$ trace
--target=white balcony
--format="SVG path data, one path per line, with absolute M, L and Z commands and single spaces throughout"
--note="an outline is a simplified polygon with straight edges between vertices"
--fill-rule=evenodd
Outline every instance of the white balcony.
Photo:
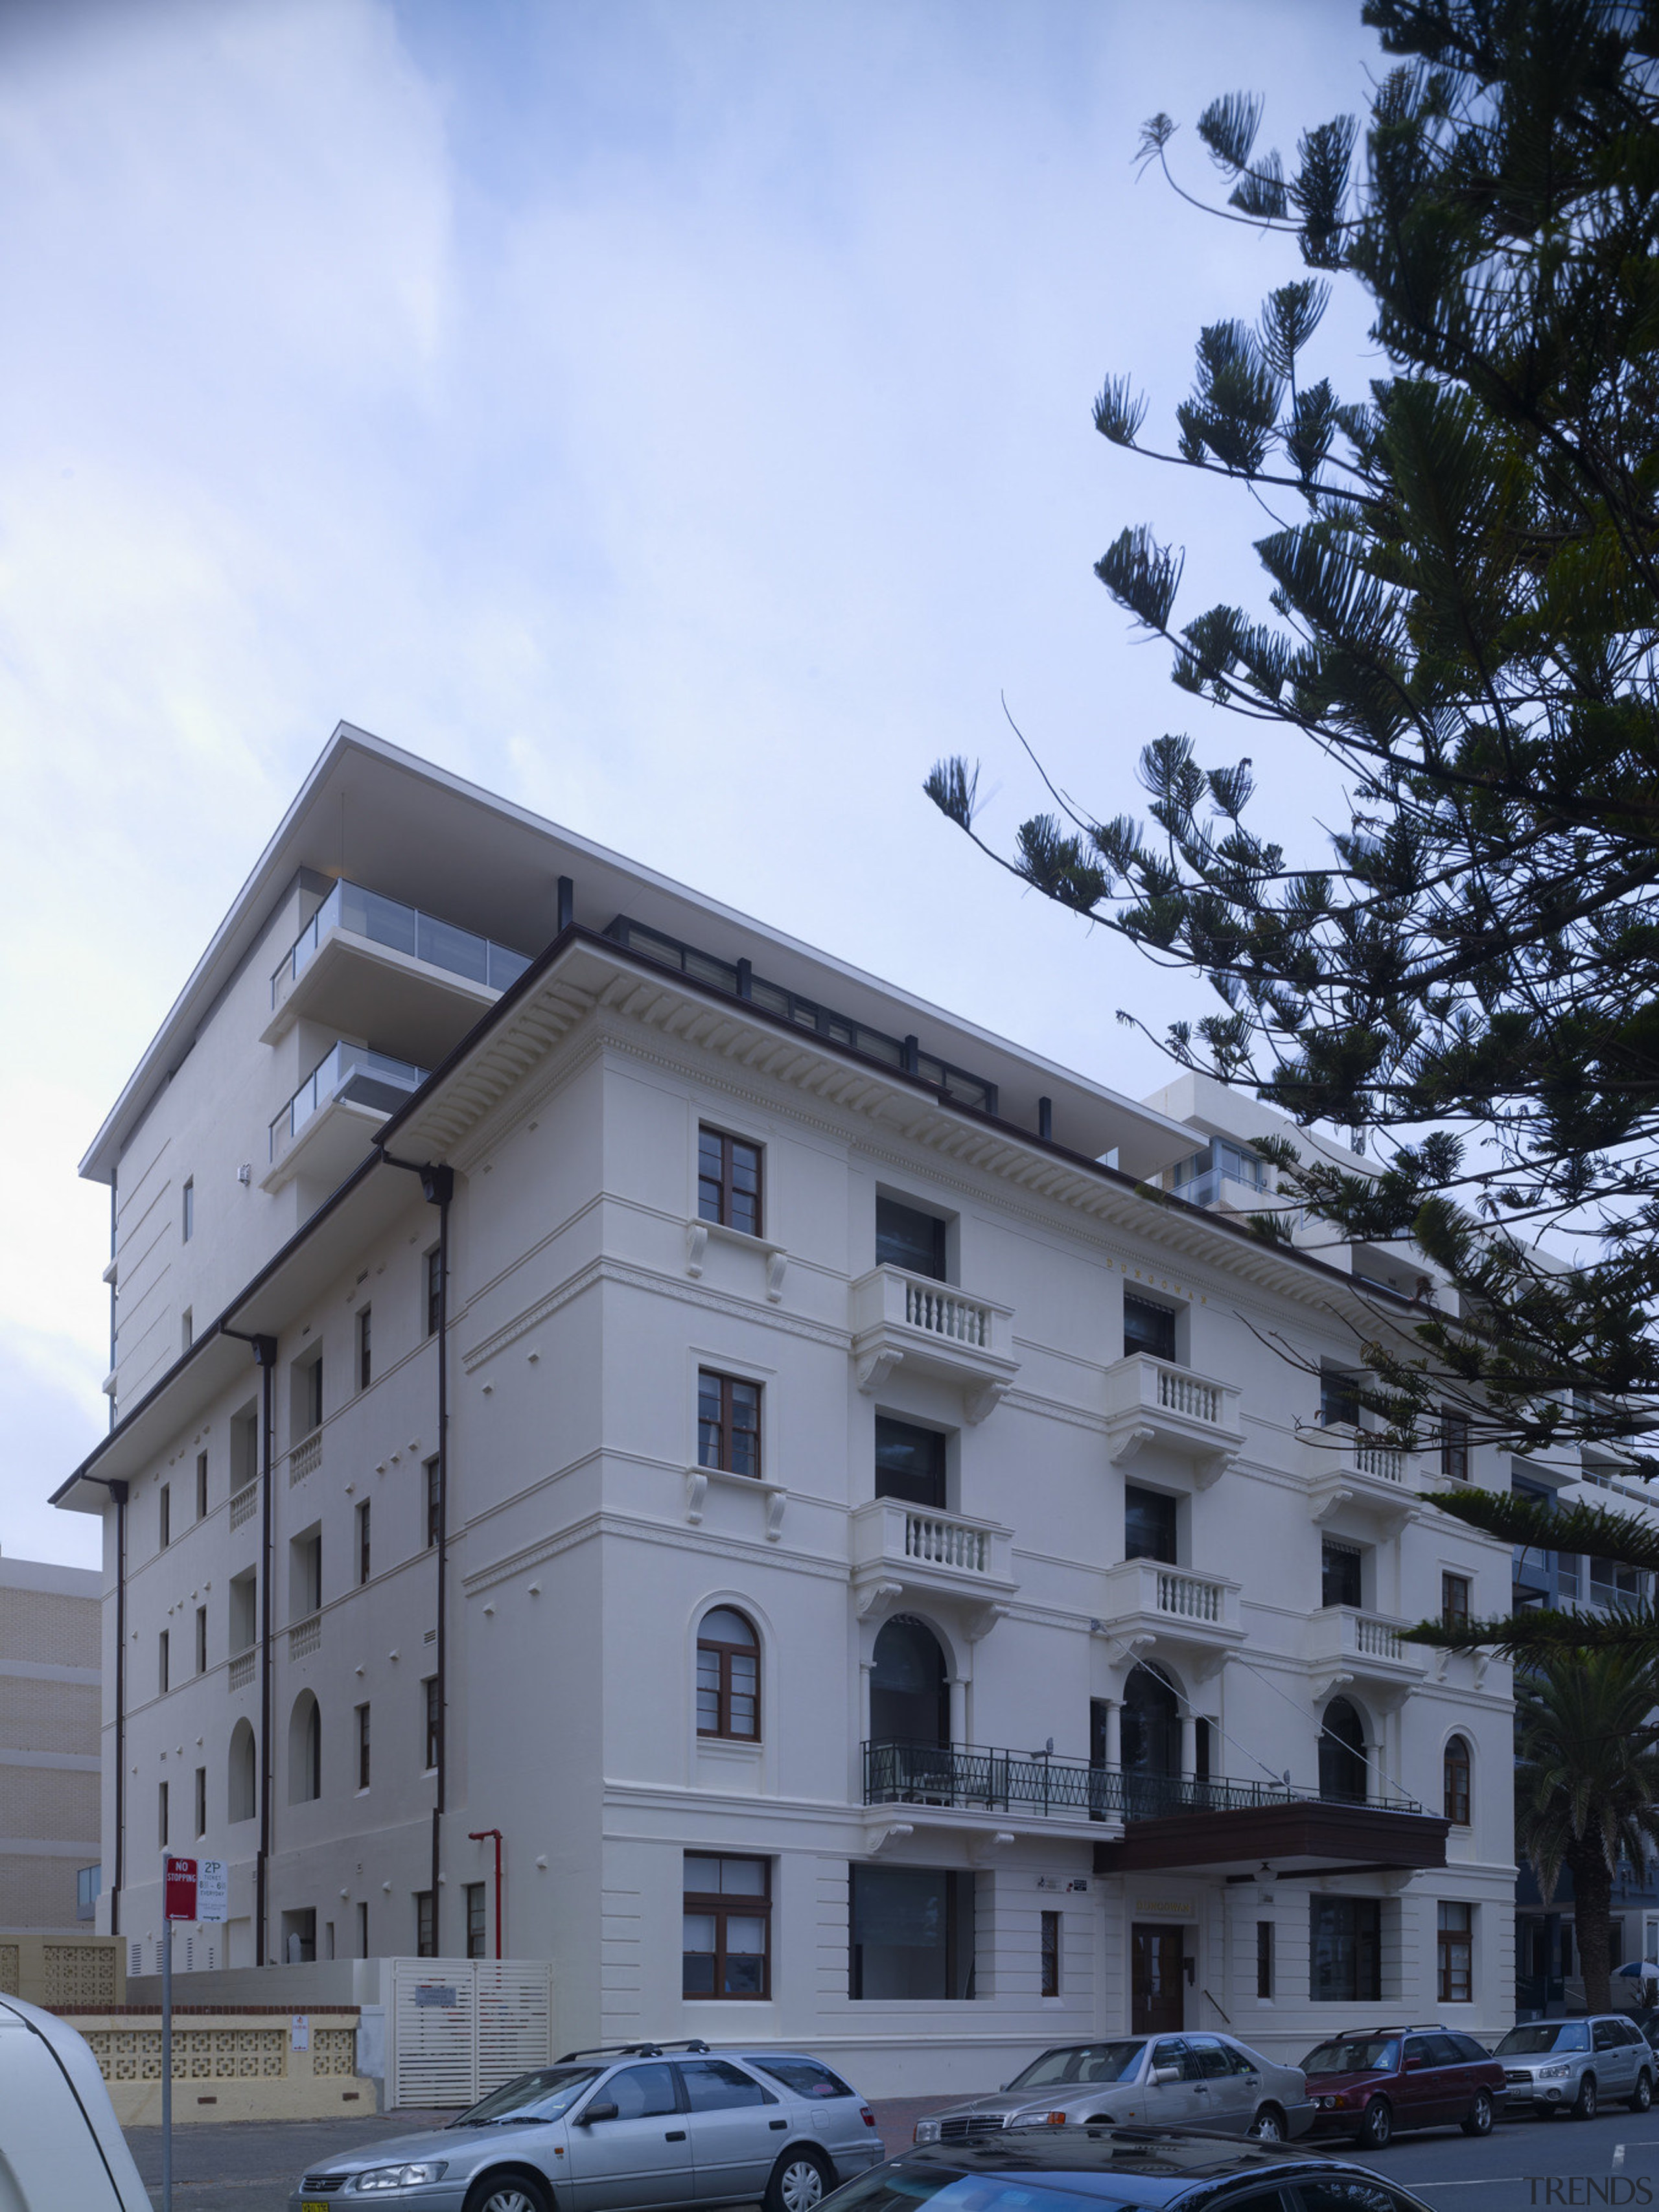
M 1125 1462 L 1147 1445 L 1159 1445 L 1191 1461 L 1200 1486 L 1206 1486 L 1229 1468 L 1243 1445 L 1237 1389 L 1182 1367 L 1138 1352 L 1118 1361 L 1105 1372 L 1109 1455 L 1114 1463 Z
M 1306 1427 L 1298 1433 L 1303 1469 L 1309 1484 L 1311 1516 L 1322 1525 L 1344 1509 L 1360 1512 L 1375 1523 L 1383 1536 L 1395 1534 L 1417 1510 L 1419 1496 L 1417 1480 L 1422 1455 L 1407 1453 L 1372 1433 L 1348 1423 Z
M 966 1418 L 971 1424 L 984 1419 L 1005 1395 L 1019 1367 L 1012 1348 L 1012 1310 L 943 1283 L 890 1267 L 878 1267 L 850 1285 L 850 1324 L 859 1390 L 875 1395 L 900 1366 L 945 1378 L 963 1388 Z
M 1012 1530 L 998 1524 L 916 1507 L 901 1500 L 878 1498 L 855 1510 L 851 1517 L 851 1565 L 861 1614 L 908 1590 L 921 1589 L 988 1604 L 1005 1600 L 1018 1588 L 1012 1571 Z
M 1314 1677 L 1316 1701 L 1321 1702 L 1346 1683 L 1360 1686 L 1371 1703 L 1394 1704 L 1425 1676 L 1425 1666 L 1422 1648 L 1404 1642 L 1401 1632 L 1410 1624 L 1404 1620 L 1338 1605 L 1320 1609 L 1310 1618 L 1304 1650 Z
M 1097 1625 L 1099 1631 L 1121 1641 L 1126 1649 L 1148 1640 L 1220 1654 L 1243 1642 L 1244 1634 L 1239 1618 L 1239 1583 L 1142 1557 L 1123 1562 L 1105 1571 L 1102 1613 Z

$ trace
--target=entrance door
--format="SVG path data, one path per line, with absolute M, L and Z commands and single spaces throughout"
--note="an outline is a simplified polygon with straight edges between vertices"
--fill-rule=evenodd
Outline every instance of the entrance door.
M 1183 1937 L 1182 1929 L 1138 1924 L 1132 1928 L 1132 2032 L 1138 2034 L 1153 2034 L 1179 2031 L 1184 2024 Z

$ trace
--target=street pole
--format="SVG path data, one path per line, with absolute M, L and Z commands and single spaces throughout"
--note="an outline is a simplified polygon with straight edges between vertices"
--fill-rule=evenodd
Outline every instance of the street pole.
M 161 2075 L 162 2175 L 161 2212 L 173 2212 L 172 2153 L 172 2102 L 173 1970 L 172 1923 L 163 1912 L 163 1928 Z

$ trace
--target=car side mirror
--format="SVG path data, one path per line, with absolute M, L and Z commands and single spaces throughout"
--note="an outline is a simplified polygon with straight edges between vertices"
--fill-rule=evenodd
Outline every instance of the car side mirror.
M 613 2100 L 589 2102 L 578 2117 L 580 2124 L 586 2125 L 597 2122 L 614 2120 L 618 2118 L 618 2106 Z
M 1181 2077 L 1182 2069 L 1178 2064 L 1154 2065 L 1151 2071 L 1150 2079 L 1154 2085 L 1178 2081 Z

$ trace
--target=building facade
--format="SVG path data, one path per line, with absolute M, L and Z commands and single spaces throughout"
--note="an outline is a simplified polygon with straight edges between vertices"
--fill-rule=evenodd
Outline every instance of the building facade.
M 1402 1644 L 1401 1626 L 1455 1604 L 1502 1607 L 1510 1554 L 1432 1510 L 1440 1468 L 1368 1438 L 1352 1392 L 1354 1349 L 1382 1303 L 1410 1326 L 1398 1257 L 1264 1245 L 1242 1221 L 1237 1192 L 1273 1194 L 1234 1103 L 1194 1088 L 1135 1103 L 343 726 L 332 740 L 87 1158 L 113 1191 L 112 1434 L 58 1495 L 105 1522 L 105 1922 L 134 1939 L 155 1933 L 162 1849 L 222 1856 L 233 1868 L 227 1963 L 494 1950 L 552 1961 L 559 2045 L 687 2035 L 811 2043 L 878 2090 L 987 2086 L 1053 2040 L 1146 2026 L 1224 2027 L 1282 2057 L 1338 2026 L 1433 2015 L 1490 2034 L 1512 2017 L 1514 1872 L 1508 1668 Z
M 94 1571 L 0 1557 L 0 1930 L 74 1929 L 92 1924 L 98 1890 L 100 1843 L 100 1629 L 104 1577 Z

